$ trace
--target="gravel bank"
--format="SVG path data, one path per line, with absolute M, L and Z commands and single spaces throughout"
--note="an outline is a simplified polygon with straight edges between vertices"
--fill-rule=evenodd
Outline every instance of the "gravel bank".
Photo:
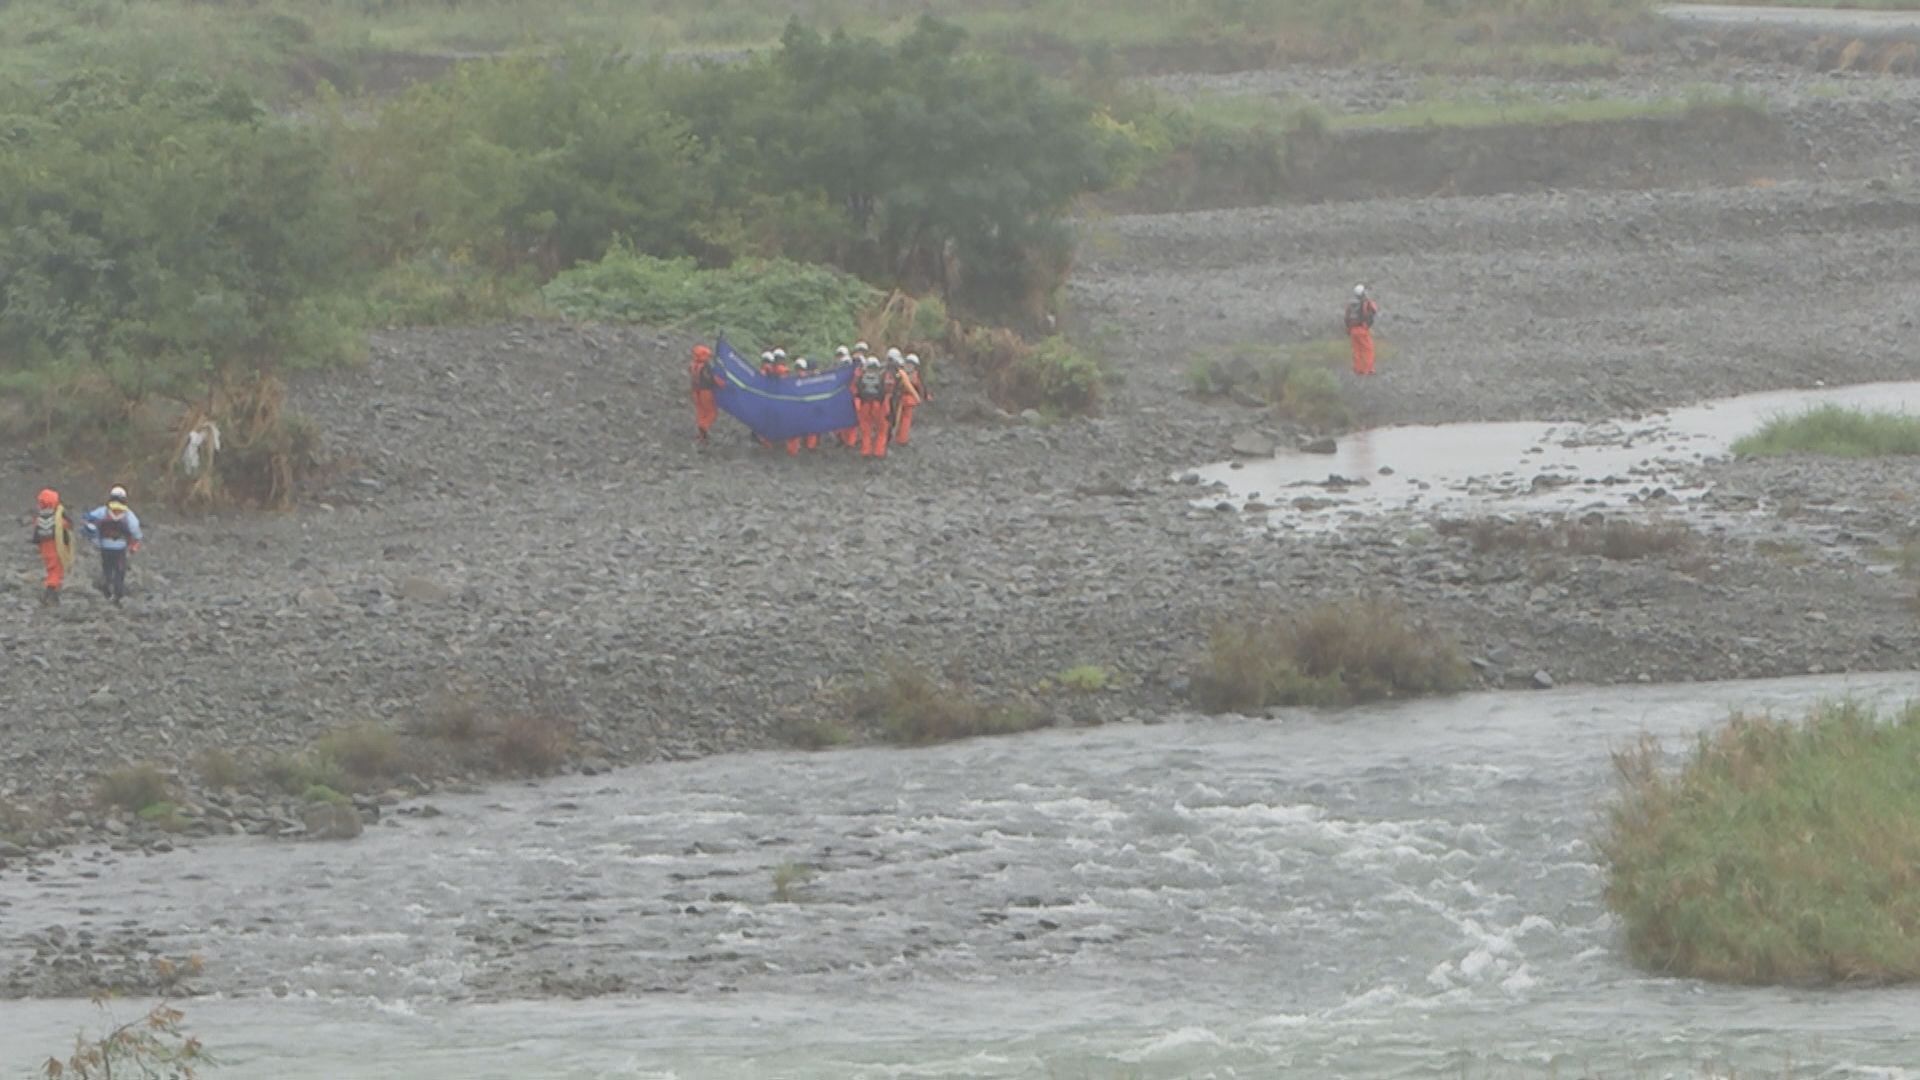
M 1612 416 L 1750 390 L 1916 377 L 1907 334 L 1920 293 L 1920 194 L 1899 179 L 1668 192 L 1555 193 L 1106 218 L 1090 224 L 1068 321 L 1110 330 L 1121 386 L 1106 417 L 1055 426 L 963 419 L 970 391 L 941 372 L 912 447 L 877 465 L 831 451 L 797 461 L 753 451 L 736 429 L 705 452 L 691 445 L 681 361 L 691 340 L 634 328 L 531 325 L 378 334 L 366 370 L 300 391 L 349 464 L 325 494 L 294 514 L 180 519 L 156 507 L 128 606 L 114 610 L 76 589 L 56 612 L 39 610 L 24 551 L 0 588 L 1 739 L 9 750 L 0 803 L 56 804 L 57 816 L 0 847 L 0 867 L 22 866 L 22 849 L 91 840 L 128 849 L 178 841 L 87 808 L 91 776 L 122 760 L 181 764 L 209 746 L 249 754 L 296 747 L 345 722 L 406 722 L 436 690 L 463 686 L 504 708 L 558 701 L 578 723 L 587 767 L 774 745 L 782 722 L 830 709 L 824 688 L 897 654 L 937 667 L 993 698 L 1028 697 L 1063 723 L 1139 719 L 1179 708 L 1208 627 L 1227 612 L 1378 592 L 1396 596 L 1439 630 L 1459 637 L 1494 685 L 1699 679 L 1913 667 L 1920 654 L 1909 586 L 1877 554 L 1909 537 L 1915 465 L 1791 462 L 1717 467 L 1715 501 L 1754 511 L 1739 534 L 1706 536 L 1688 552 L 1630 563 L 1485 551 L 1415 521 L 1385 521 L 1325 539 L 1280 535 L 1193 503 L 1178 474 L 1227 453 L 1258 414 L 1178 396 L 1187 356 L 1205 345 L 1326 336 L 1351 281 L 1373 282 L 1385 306 L 1381 376 L 1347 391 L 1367 423 Z M 305 832 L 297 806 L 189 791 L 190 832 Z M 92 484 L 0 455 L 0 501 L 22 508 L 49 479 L 77 494 Z M 1088 697 L 1034 691 L 1037 683 L 1079 663 L 1122 672 L 1115 689 Z M 1888 162 L 1913 152 L 1907 125 L 1876 129 Z

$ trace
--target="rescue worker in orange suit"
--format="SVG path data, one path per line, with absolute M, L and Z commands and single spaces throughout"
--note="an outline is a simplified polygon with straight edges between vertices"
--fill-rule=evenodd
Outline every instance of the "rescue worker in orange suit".
M 697 432 L 696 442 L 707 443 L 711 427 L 717 419 L 716 393 L 722 388 L 723 382 L 715 368 L 711 349 L 703 344 L 693 347 L 690 368 L 691 388 Z
M 38 495 L 30 542 L 38 548 L 45 571 L 42 604 L 57 604 L 67 569 L 74 556 L 74 521 L 54 489 L 43 489 Z
M 1371 333 L 1371 329 L 1380 307 L 1367 293 L 1364 283 L 1354 286 L 1353 298 L 1348 303 L 1345 313 L 1345 324 L 1352 346 L 1353 373 L 1358 376 L 1371 376 L 1374 372 L 1375 349 Z
M 896 378 L 882 363 L 879 357 L 868 356 L 863 359 L 861 369 L 853 380 L 852 391 L 855 399 L 859 450 L 862 457 L 886 457 L 888 434 L 888 414 Z
M 794 452 L 796 445 L 802 445 L 808 450 L 817 450 L 819 446 L 819 434 L 813 433 L 790 442 L 789 447 L 790 454 Z M 799 378 L 812 374 L 812 363 L 803 356 L 795 359 L 793 364 L 794 372 L 794 377 Z
M 915 409 L 921 404 L 930 401 L 925 385 L 919 356 L 909 352 L 905 357 L 899 376 L 902 388 L 897 405 L 894 438 L 895 445 L 908 446 Z

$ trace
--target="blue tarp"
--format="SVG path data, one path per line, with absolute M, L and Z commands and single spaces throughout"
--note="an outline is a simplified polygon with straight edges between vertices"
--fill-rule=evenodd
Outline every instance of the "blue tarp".
M 857 426 L 850 386 L 856 369 L 850 365 L 800 377 L 778 378 L 761 375 L 757 366 L 740 356 L 722 336 L 716 343 L 714 365 L 724 384 L 714 397 L 719 408 L 743 422 L 751 430 L 769 440 L 780 441 L 799 436 L 828 433 Z

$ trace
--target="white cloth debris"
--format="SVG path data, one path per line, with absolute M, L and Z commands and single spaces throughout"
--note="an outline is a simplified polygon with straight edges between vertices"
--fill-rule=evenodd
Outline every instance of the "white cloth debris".
M 216 424 L 208 420 L 190 432 L 181 456 L 183 468 L 190 475 L 196 474 L 200 467 L 202 446 L 210 446 L 211 451 L 218 452 L 221 448 L 220 432 Z

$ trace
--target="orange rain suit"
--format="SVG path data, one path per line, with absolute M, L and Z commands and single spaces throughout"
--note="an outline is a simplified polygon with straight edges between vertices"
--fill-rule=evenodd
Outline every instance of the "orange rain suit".
M 889 370 L 867 369 L 855 376 L 852 389 L 855 397 L 859 450 L 862 456 L 885 458 L 887 452 L 889 412 L 896 378 L 895 373 Z M 879 388 L 877 394 L 872 391 L 873 379 L 878 376 Z
M 1346 315 L 1346 324 L 1352 347 L 1353 374 L 1370 377 L 1374 372 L 1375 350 L 1370 328 L 1379 309 L 1377 304 L 1370 298 L 1362 298 L 1348 304 Z
M 712 355 L 708 347 L 701 345 L 694 347 L 690 369 L 697 435 L 699 441 L 706 441 L 712 425 L 716 422 L 718 413 L 715 393 L 720 381 L 711 369 Z
M 898 407 L 893 442 L 897 445 L 908 445 L 915 410 L 921 403 L 930 400 L 925 389 L 923 378 L 915 367 L 906 367 L 901 373 L 902 393 Z

